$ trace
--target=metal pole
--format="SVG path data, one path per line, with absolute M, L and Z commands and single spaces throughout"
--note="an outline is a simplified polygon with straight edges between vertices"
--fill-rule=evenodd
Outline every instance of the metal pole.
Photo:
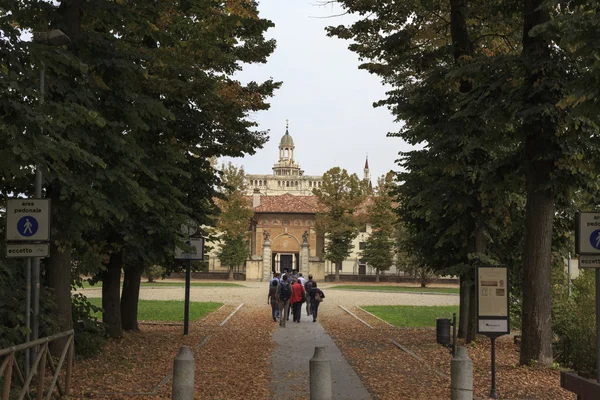
M 191 269 L 191 260 L 187 260 L 186 275 L 185 293 L 184 316 L 184 335 L 188 335 L 189 327 L 189 313 L 190 291 Z
M 27 258 L 26 263 L 26 311 L 25 322 L 27 331 L 26 338 L 26 342 L 29 342 L 31 339 L 31 329 L 30 331 L 31 323 L 31 258 Z M 24 368 L 25 376 L 29 376 L 30 358 L 30 350 L 28 347 L 25 351 L 25 363 Z
M 452 352 L 452 353 L 453 358 L 456 354 L 457 348 L 457 344 L 456 337 L 457 339 L 456 330 L 456 313 L 453 313 L 453 320 L 452 324 L 453 330 Z
M 595 271 L 596 295 L 596 364 L 597 378 L 597 382 L 600 382 L 600 269 L 596 267 Z
M 32 331 L 32 340 L 38 339 L 39 335 L 39 309 L 40 287 L 40 258 L 35 256 L 32 260 L 33 300 Z M 40 166 L 36 164 L 35 179 L 35 198 L 42 198 L 42 174 Z M 40 71 L 40 96 L 39 101 L 40 105 L 43 105 L 45 100 L 45 65 L 42 61 Z M 34 360 L 37 354 L 37 348 L 34 348 L 32 353 Z M 43 132 L 43 125 L 40 130 Z
M 497 398 L 495 372 L 496 374 L 495 367 L 495 341 L 496 337 L 492 336 L 490 337 L 491 341 L 491 385 L 490 398 Z
M 569 252 L 568 257 L 568 266 L 567 270 L 568 276 L 568 296 L 570 299 L 571 293 L 571 255 Z

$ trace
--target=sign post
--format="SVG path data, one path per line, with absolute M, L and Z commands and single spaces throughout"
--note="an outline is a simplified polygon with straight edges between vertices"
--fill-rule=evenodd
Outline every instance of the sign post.
M 581 212 L 576 214 L 576 228 L 575 232 L 576 250 L 579 256 L 579 268 L 595 268 L 596 300 L 596 368 L 597 373 L 596 381 L 600 383 L 600 213 L 592 212 Z
M 175 259 L 182 260 L 187 260 L 186 271 L 185 293 L 184 308 L 184 335 L 188 335 L 189 331 L 189 311 L 190 295 L 191 273 L 191 260 L 202 260 L 204 255 L 204 238 L 190 238 L 185 241 L 185 245 L 191 250 L 187 252 L 177 247 L 175 249 Z M 182 225 L 181 230 L 184 235 L 193 235 L 197 230 L 197 225 L 194 220 L 190 220 L 190 223 Z
M 495 339 L 510 332 L 509 295 L 508 268 L 501 266 L 481 266 L 477 268 L 477 305 L 478 333 L 483 334 L 489 337 L 491 341 L 491 385 L 490 398 L 497 398 L 495 374 Z

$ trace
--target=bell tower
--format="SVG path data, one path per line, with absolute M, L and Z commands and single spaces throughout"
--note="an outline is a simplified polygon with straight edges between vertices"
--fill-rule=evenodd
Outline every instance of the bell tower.
M 279 176 L 302 176 L 303 172 L 298 164 L 294 161 L 295 153 L 295 147 L 294 142 L 289 132 L 289 121 L 286 119 L 286 128 L 285 133 L 282 137 L 279 144 L 279 161 L 273 166 L 274 175 Z

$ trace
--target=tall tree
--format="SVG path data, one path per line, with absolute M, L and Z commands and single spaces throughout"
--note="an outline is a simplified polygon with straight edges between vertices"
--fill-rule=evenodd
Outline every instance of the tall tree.
M 70 285 L 72 256 L 90 250 L 104 256 L 104 278 L 108 280 L 104 298 L 106 309 L 115 314 L 106 316 L 114 325 L 111 334 L 119 336 L 121 308 L 132 314 L 131 307 L 120 307 L 118 279 L 124 266 L 135 264 L 142 266 L 149 262 L 170 262 L 179 225 L 189 217 L 204 221 L 220 181 L 207 160 L 214 156 L 239 156 L 253 152 L 265 142 L 267 133 L 255 130 L 256 123 L 247 118 L 249 113 L 269 108 L 266 100 L 279 85 L 271 80 L 242 84 L 231 77 L 245 64 L 263 62 L 274 49 L 274 41 L 264 38 L 264 32 L 274 24 L 259 17 L 256 2 L 225 1 L 220 3 L 163 1 L 115 2 L 102 0 L 93 2 L 73 1 L 52 2 L 34 1 L 21 8 L 21 3 L 10 3 L 0 15 L 1 38 L 10 45 L 0 48 L 3 66 L 0 70 L 3 100 L 0 111 L 4 121 L 1 151 L 11 149 L 17 168 L 1 162 L 2 182 L 9 182 L 5 190 L 17 193 L 32 193 L 31 165 L 39 164 L 45 172 L 46 195 L 53 200 L 53 229 L 52 256 L 48 261 L 47 281 L 55 290 L 60 321 L 70 321 Z M 23 41 L 23 30 L 45 31 L 49 28 L 61 28 L 70 36 L 71 44 L 60 48 Z M 140 270 L 125 268 L 127 303 L 136 298 Z M 46 68 L 46 102 L 38 107 L 37 74 L 42 59 Z
M 233 280 L 234 268 L 243 265 L 249 254 L 249 227 L 253 212 L 250 206 L 250 201 L 245 195 L 245 174 L 243 168 L 237 168 L 233 164 L 229 163 L 221 168 L 224 186 L 220 194 L 222 199 L 218 204 L 220 209 L 220 213 L 218 217 L 217 230 L 221 233 L 218 237 L 220 248 L 218 252 L 218 257 L 221 263 L 229 267 L 229 280 Z
M 365 221 L 359 213 L 359 207 L 366 199 L 367 183 L 359 179 L 356 174 L 349 175 L 347 171 L 338 167 L 334 167 L 323 174 L 322 186 L 312 190 L 326 210 L 316 214 L 316 230 L 326 235 L 324 258 L 334 263 L 336 271 L 336 281 L 340 280 L 339 273 L 343 260 L 347 258 L 351 252 L 353 247 L 352 242 L 357 236 L 362 225 Z
M 370 197 L 370 202 L 367 207 L 367 220 L 371 225 L 372 229 L 372 233 L 367 239 L 365 243 L 365 247 L 361 255 L 364 261 L 376 270 L 376 281 L 379 282 L 380 272 L 389 270 L 393 264 L 396 247 L 395 239 L 396 233 L 397 214 L 393 210 L 392 183 L 392 176 L 390 173 L 388 176 L 380 178 L 375 189 L 374 195 Z

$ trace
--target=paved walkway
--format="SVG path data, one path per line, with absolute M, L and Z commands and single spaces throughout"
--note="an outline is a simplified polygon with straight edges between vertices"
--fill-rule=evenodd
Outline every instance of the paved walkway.
M 331 361 L 331 370 L 333 399 L 368 400 L 371 396 L 333 340 L 325 331 L 319 321 L 312 323 L 312 317 L 307 317 L 303 306 L 303 315 L 300 323 L 295 323 L 290 320 L 285 328 L 278 326 L 273 335 L 276 346 L 275 352 L 272 357 L 272 391 L 274 398 L 281 399 L 309 398 L 310 394 L 309 369 L 309 361 L 313 357 L 315 347 L 324 347 L 327 358 Z

